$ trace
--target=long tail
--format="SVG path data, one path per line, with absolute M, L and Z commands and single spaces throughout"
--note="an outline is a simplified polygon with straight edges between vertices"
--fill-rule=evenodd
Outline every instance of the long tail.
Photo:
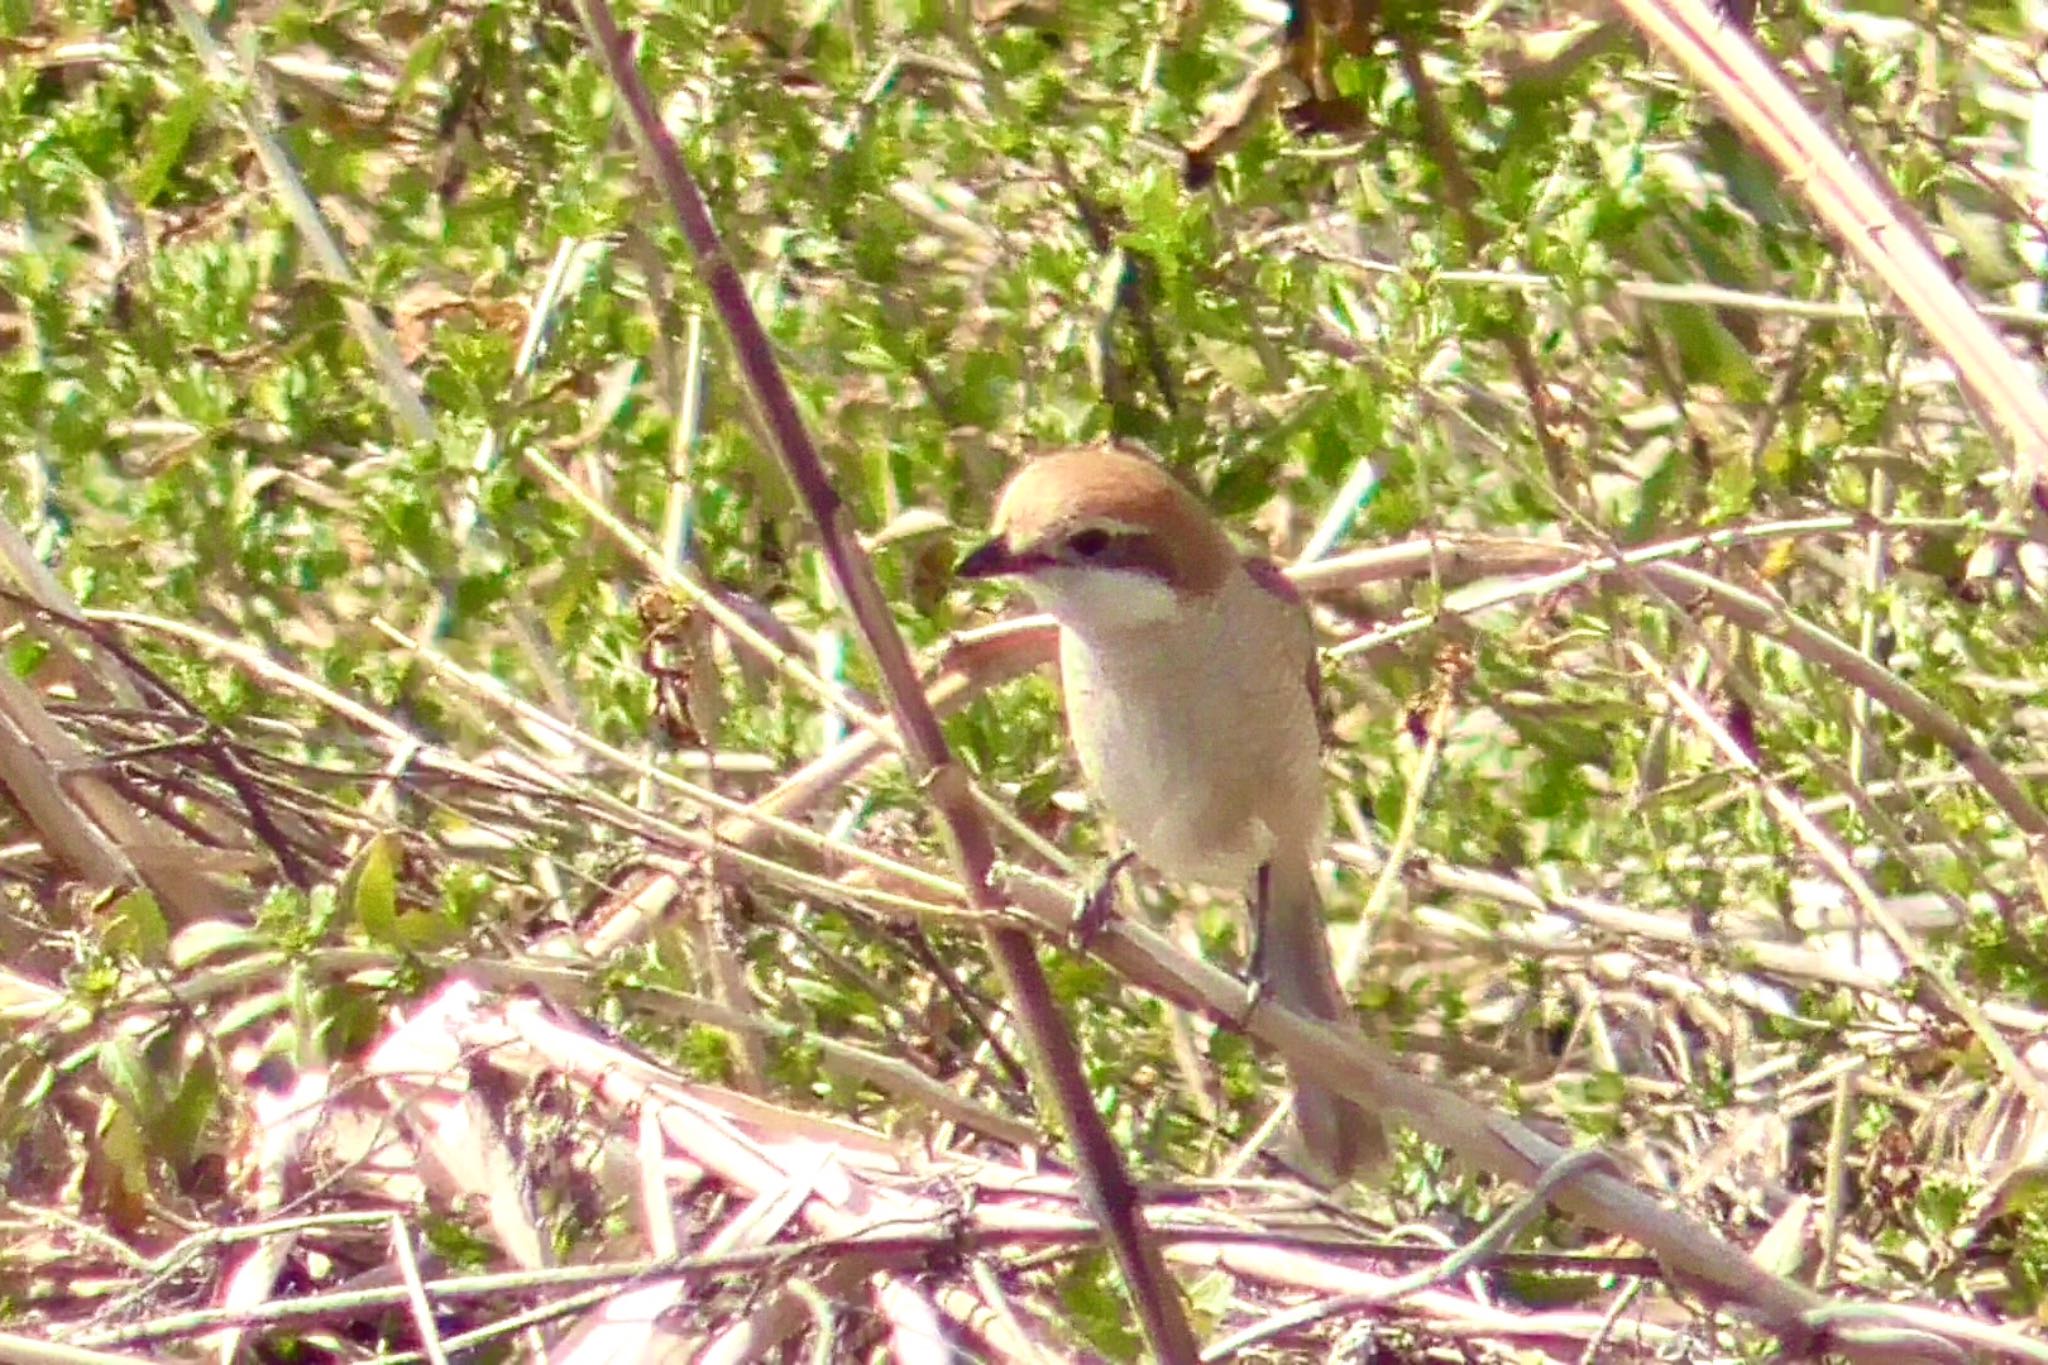
M 1352 1022 L 1353 1015 L 1336 979 L 1320 897 L 1308 859 L 1275 861 L 1264 876 L 1264 907 L 1256 960 L 1262 983 L 1278 1004 L 1333 1022 Z M 1338 1182 L 1384 1164 L 1388 1153 L 1386 1130 L 1377 1117 L 1295 1072 L 1294 1116 L 1310 1159 Z

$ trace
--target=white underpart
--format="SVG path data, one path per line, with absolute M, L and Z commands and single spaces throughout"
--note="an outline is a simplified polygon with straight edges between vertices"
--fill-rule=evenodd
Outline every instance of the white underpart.
M 1032 592 L 1062 624 L 1062 669 L 1070 728 L 1085 776 L 1116 826 L 1149 864 L 1170 878 L 1241 891 L 1276 852 L 1312 857 L 1324 825 L 1317 723 L 1305 680 L 1313 646 L 1311 628 L 1297 605 L 1270 594 L 1239 568 L 1210 596 L 1182 595 L 1155 577 L 1130 571 L 1060 567 L 1032 575 Z

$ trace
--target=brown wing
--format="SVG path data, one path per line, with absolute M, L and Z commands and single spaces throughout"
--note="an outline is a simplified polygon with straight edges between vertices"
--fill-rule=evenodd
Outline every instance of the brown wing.
M 1310 697 L 1319 735 L 1326 745 L 1329 738 L 1329 718 L 1325 711 L 1320 678 L 1319 655 L 1314 643 L 1312 622 L 1304 597 L 1277 561 L 1261 556 L 1247 556 L 1244 561 L 1246 569 L 1256 585 L 1270 594 L 1297 607 L 1312 640 L 1305 672 L 1304 682 Z

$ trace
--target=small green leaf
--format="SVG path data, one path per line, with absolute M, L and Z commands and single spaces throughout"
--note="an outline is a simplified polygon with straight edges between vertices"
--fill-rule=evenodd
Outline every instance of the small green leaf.
M 134 173 L 132 192 L 139 205 L 150 206 L 162 194 L 170 178 L 184 159 L 193 131 L 215 96 L 207 83 L 197 78 L 184 81 L 182 93 L 148 122 L 146 137 L 148 152 Z
M 387 831 L 372 836 L 358 853 L 342 879 L 339 900 L 371 940 L 394 946 L 403 946 L 397 920 L 397 888 L 402 846 L 398 834 Z
M 106 1038 L 96 1051 L 99 1067 L 115 1097 L 140 1123 L 148 1123 L 162 1110 L 163 1096 L 156 1071 L 145 1056 L 141 1044 L 133 1037 L 123 1034 Z
M 168 962 L 178 970 L 189 969 L 212 957 L 257 950 L 264 946 L 264 939 L 248 925 L 224 920 L 212 919 L 197 921 L 179 930 L 168 945 Z
M 170 943 L 169 927 L 153 893 L 144 888 L 137 888 L 122 895 L 109 907 L 103 922 L 102 945 L 109 953 L 129 955 L 142 962 L 159 963 L 165 961 Z
M 159 1154 L 178 1167 L 186 1166 L 203 1152 L 202 1143 L 219 1109 L 221 1086 L 211 1050 L 202 1049 L 196 1055 L 173 1095 L 152 1126 L 152 1136 Z

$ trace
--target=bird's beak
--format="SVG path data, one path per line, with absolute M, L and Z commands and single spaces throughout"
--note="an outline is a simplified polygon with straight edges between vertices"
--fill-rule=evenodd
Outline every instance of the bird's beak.
M 998 536 L 973 549 L 956 567 L 955 576 L 959 578 L 987 578 L 1007 575 L 1017 572 L 1021 566 L 1005 540 Z

